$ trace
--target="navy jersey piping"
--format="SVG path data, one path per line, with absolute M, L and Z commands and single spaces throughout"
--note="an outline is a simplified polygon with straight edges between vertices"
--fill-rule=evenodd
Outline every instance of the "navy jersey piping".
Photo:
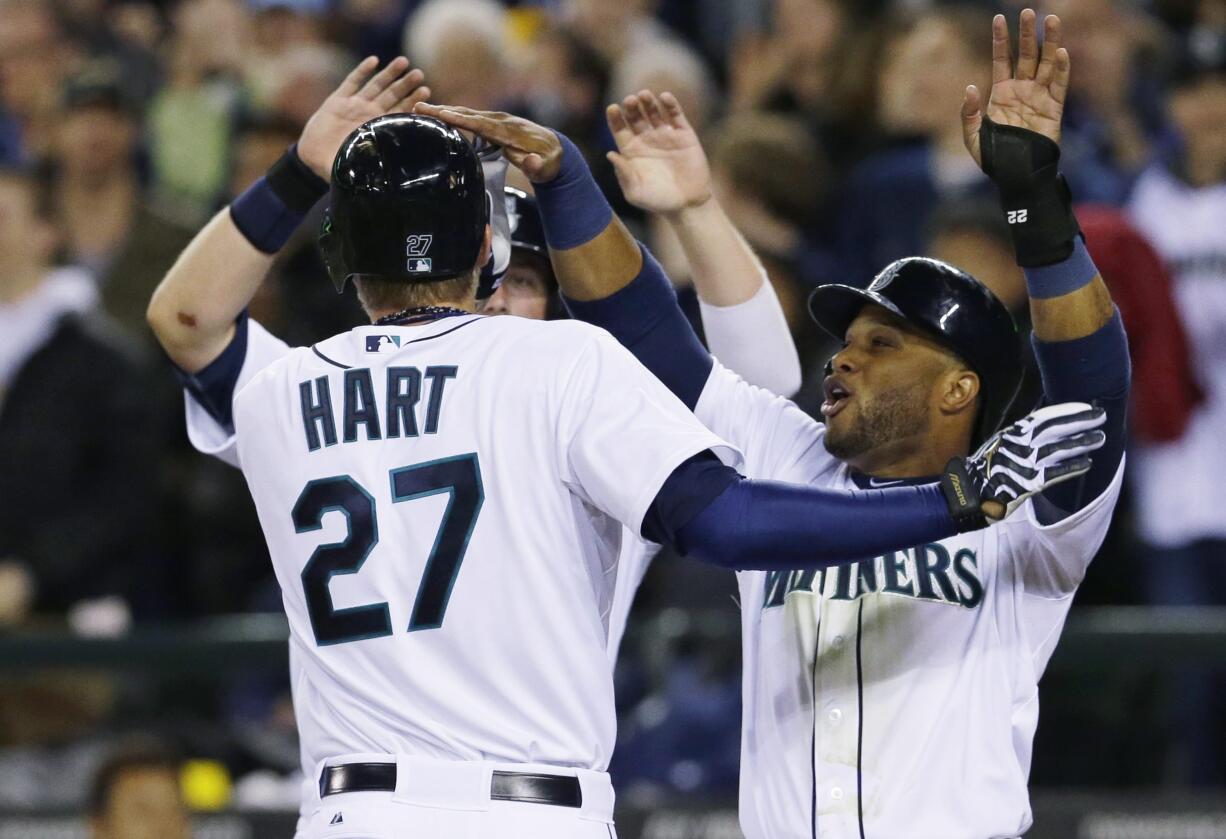
M 858 712 L 857 717 L 858 726 L 857 749 L 857 801 L 858 819 L 860 839 L 865 839 L 862 768 L 864 724 L 863 673 L 861 652 L 862 622 L 864 599 L 862 598 L 859 603 L 857 618 L 856 659 Z
M 319 351 L 315 345 L 311 347 L 313 353 L 326 362 L 339 368 L 347 370 L 352 368 L 349 366 L 338 362 L 329 358 Z
M 474 317 L 473 319 L 459 324 L 447 330 L 433 335 L 425 336 L 405 342 L 403 346 L 416 343 L 422 342 L 447 335 L 463 327 L 483 319 L 480 317 Z M 342 369 L 353 369 L 351 366 L 340 363 L 326 356 L 314 345 L 311 348 L 313 353 L 326 362 Z

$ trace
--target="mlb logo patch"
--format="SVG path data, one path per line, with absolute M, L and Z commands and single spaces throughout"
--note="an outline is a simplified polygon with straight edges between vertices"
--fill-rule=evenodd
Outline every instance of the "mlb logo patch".
M 410 273 L 429 273 L 432 269 L 432 260 L 429 258 L 409 258 L 407 261 L 407 271 Z
M 374 335 L 366 336 L 365 343 L 365 351 L 368 353 L 375 353 L 392 351 L 400 347 L 400 337 L 393 335 Z

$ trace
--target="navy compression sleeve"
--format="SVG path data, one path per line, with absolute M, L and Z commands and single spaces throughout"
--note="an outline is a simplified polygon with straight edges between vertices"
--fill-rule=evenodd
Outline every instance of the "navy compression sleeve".
M 1117 309 L 1111 320 L 1095 333 L 1072 341 L 1046 342 L 1031 338 L 1041 375 L 1045 398 L 1050 403 L 1070 401 L 1093 402 L 1106 410 L 1106 421 L 1102 429 L 1107 436 L 1104 446 L 1092 454 L 1092 467 L 1083 477 L 1059 484 L 1047 490 L 1036 501 L 1035 509 L 1041 524 L 1052 524 L 1079 510 L 1102 494 L 1111 483 L 1123 456 L 1126 442 L 1131 368 L 1126 335 Z
M 605 328 L 679 398 L 690 408 L 694 408 L 711 372 L 714 360 L 701 343 L 678 305 L 676 294 L 663 269 L 647 249 L 641 246 L 644 261 L 640 272 L 632 282 L 609 297 L 594 301 L 563 300 L 574 318 Z
M 645 539 L 673 544 L 680 552 L 709 563 L 736 570 L 763 570 L 824 568 L 950 537 L 958 532 L 938 484 L 871 490 L 833 490 L 745 478 L 707 453 L 683 462 L 663 485 L 642 525 Z

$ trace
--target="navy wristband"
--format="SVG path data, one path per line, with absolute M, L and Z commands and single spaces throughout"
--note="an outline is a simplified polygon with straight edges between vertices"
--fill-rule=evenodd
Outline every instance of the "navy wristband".
M 613 217 L 612 209 L 596 183 L 582 154 L 572 141 L 555 131 L 563 147 L 560 172 L 552 181 L 535 185 L 535 194 L 541 214 L 544 233 L 548 246 L 555 250 L 564 250 L 580 246 L 593 239 L 609 225 Z
M 1041 267 L 1025 268 L 1025 274 L 1027 287 L 1030 298 L 1043 299 L 1056 297 L 1071 293 L 1087 285 L 1098 275 L 1098 271 L 1088 252 L 1080 236 L 1074 239 L 1072 254 L 1066 259 L 1058 263 Z
M 296 145 L 291 147 L 267 172 L 232 202 L 229 209 L 232 220 L 245 238 L 260 251 L 267 254 L 274 254 L 282 248 L 316 202 L 326 194 L 328 185 L 301 162 L 297 155 Z

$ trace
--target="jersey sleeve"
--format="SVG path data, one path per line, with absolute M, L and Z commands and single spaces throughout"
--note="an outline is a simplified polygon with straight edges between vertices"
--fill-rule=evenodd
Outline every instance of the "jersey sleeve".
M 708 347 L 714 356 L 749 382 L 777 394 L 789 397 L 799 390 L 802 380 L 800 359 L 781 305 L 770 281 L 764 275 L 760 289 L 748 301 L 729 306 L 718 306 L 699 300 L 699 306 Z
M 576 493 L 638 534 L 643 518 L 667 478 L 684 460 L 711 448 L 730 466 L 741 466 L 740 453 L 700 423 L 682 402 L 607 333 L 593 329 L 563 385 L 560 410 L 559 451 L 560 477 Z
M 210 384 L 204 388 L 185 381 L 185 407 L 187 434 L 191 445 L 202 453 L 211 455 L 235 467 L 240 467 L 233 422 L 226 419 L 232 416 L 231 408 L 234 396 L 262 369 L 290 351 L 290 347 L 253 319 L 245 323 L 245 337 L 237 329 L 234 341 L 213 364 L 190 379 Z
M 754 478 L 805 481 L 813 478 L 812 465 L 817 459 L 836 466 L 835 460 L 825 453 L 822 441 L 824 426 L 811 418 L 790 400 L 748 383 L 716 361 L 695 407 L 695 414 L 703 424 L 744 454 L 746 475 Z
M 1124 465 L 1121 461 L 1108 487 L 1089 503 L 1067 517 L 1049 524 L 1042 523 L 1036 514 L 1033 499 L 1004 523 L 1006 548 L 1015 567 L 1015 578 L 1021 581 L 1024 595 L 1049 599 L 1059 599 L 1071 595 L 1083 579 L 1089 564 L 1101 545 L 1107 533 L 1121 488 Z

